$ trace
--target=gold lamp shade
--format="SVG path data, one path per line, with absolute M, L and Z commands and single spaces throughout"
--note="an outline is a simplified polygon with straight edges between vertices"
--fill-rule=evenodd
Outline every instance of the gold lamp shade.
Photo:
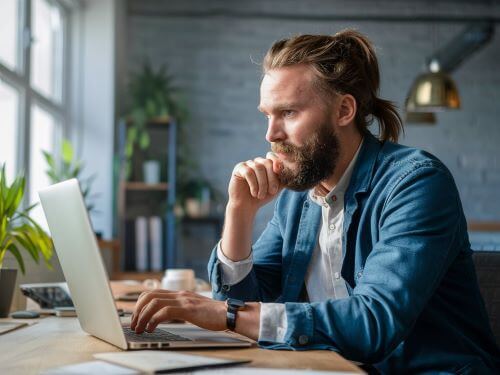
M 408 123 L 424 125 L 436 125 L 436 116 L 434 112 L 415 111 L 414 105 L 410 106 L 413 110 L 408 110 L 409 104 L 409 97 L 407 97 L 405 101 L 405 123 Z
M 417 77 L 411 89 L 406 106 L 407 112 L 435 112 L 452 109 L 460 109 L 460 100 L 458 91 L 454 82 L 448 75 L 441 71 L 424 73 Z
M 436 117 L 435 113 L 431 112 L 406 112 L 405 117 L 405 122 L 410 124 L 429 125 L 435 125 L 436 123 Z

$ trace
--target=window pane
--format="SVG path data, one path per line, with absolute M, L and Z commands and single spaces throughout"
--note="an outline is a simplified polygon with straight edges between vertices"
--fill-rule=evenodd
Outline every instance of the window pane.
M 18 11 L 18 4 L 21 2 L 17 0 L 0 0 L 0 62 L 13 69 L 17 66 L 18 26 L 19 22 Z
M 42 188 L 50 185 L 50 181 L 46 173 L 47 165 L 42 153 L 42 150 L 53 153 L 56 127 L 57 123 L 55 118 L 49 113 L 35 105 L 31 111 L 31 124 L 30 128 L 31 133 L 30 150 L 30 174 L 29 178 L 30 194 L 30 204 L 39 202 L 38 191 Z M 39 204 L 35 209 L 32 210 L 30 216 L 47 229 L 45 218 Z
M 5 163 L 7 176 L 8 180 L 11 181 L 15 174 L 16 162 L 17 141 L 18 119 L 19 93 L 12 87 L 0 80 L 0 112 L 1 116 L 0 127 L 0 166 Z
M 50 4 L 48 0 L 32 0 L 32 33 L 33 40 L 31 52 L 31 68 L 32 76 L 31 78 L 32 86 L 42 94 L 50 98 L 60 101 L 62 95 L 61 91 L 62 73 L 63 39 L 62 16 L 61 10 L 55 5 Z

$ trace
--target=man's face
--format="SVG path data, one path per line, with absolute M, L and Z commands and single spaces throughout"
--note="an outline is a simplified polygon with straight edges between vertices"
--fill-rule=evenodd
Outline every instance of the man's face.
M 283 163 L 283 168 L 279 176 L 280 180 L 287 188 L 298 191 L 302 191 L 310 189 L 333 174 L 339 157 L 340 145 L 334 129 L 331 106 L 321 97 L 322 93 L 315 85 L 313 72 L 306 66 L 299 65 L 269 71 L 262 80 L 260 93 L 261 97 L 259 110 L 265 114 L 268 119 L 268 130 L 265 138 L 271 143 L 271 149 Z

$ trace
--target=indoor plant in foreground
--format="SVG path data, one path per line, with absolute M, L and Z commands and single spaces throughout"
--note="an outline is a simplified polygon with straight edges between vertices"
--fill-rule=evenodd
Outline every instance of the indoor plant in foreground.
M 53 268 L 49 262 L 53 254 L 53 245 L 51 239 L 39 225 L 34 220 L 29 217 L 29 212 L 36 204 L 24 209 L 20 208 L 25 189 L 25 185 L 26 181 L 23 175 L 18 175 L 10 185 L 6 182 L 5 165 L 3 165 L 0 172 L 0 317 L 6 317 L 8 314 L 14 290 L 17 269 L 8 269 L 3 267 L 3 262 L 7 252 L 10 252 L 16 260 L 22 273 L 25 274 L 25 266 L 22 253 L 24 251 L 28 252 L 33 259 L 38 263 L 42 257 L 48 267 Z

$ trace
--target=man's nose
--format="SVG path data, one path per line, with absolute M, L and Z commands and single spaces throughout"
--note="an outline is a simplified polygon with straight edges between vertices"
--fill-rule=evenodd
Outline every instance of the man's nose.
M 268 127 L 266 135 L 266 140 L 271 143 L 272 142 L 283 141 L 286 137 L 283 127 L 282 121 L 273 117 L 269 117 L 268 123 Z

